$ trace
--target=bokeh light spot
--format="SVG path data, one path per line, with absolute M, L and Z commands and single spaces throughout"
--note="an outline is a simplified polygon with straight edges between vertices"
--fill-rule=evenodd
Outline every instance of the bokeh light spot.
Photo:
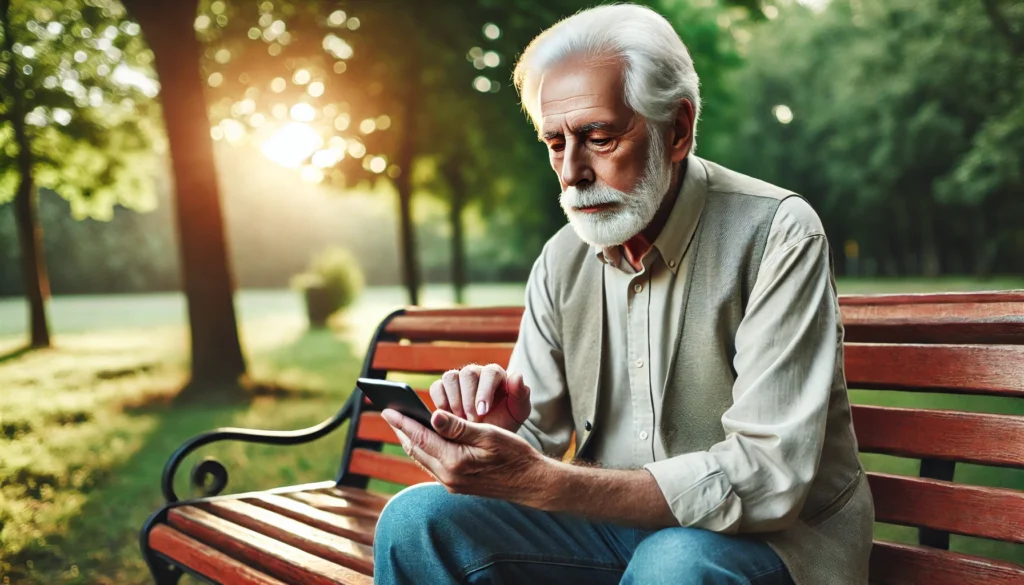
M 346 113 L 342 113 L 335 118 L 334 125 L 337 130 L 342 131 L 347 130 L 351 122 L 350 115 Z
M 787 105 L 781 104 L 776 106 L 772 109 L 772 113 L 780 123 L 785 125 L 791 123 L 794 117 L 792 110 Z
M 322 182 L 324 178 L 323 170 L 315 166 L 307 165 L 302 168 L 300 172 L 300 176 L 303 181 L 316 184 Z
M 322 82 L 317 81 L 309 84 L 307 91 L 312 97 L 318 97 L 324 94 L 325 88 Z
M 391 125 L 391 118 L 386 115 L 380 115 L 376 120 L 376 125 L 379 130 L 387 130 Z
M 332 12 L 328 18 L 328 24 L 331 26 L 338 27 L 343 25 L 347 17 L 345 12 L 341 10 L 337 10 Z
M 204 31 L 208 29 L 211 23 L 211 19 L 206 15 L 199 15 L 194 22 L 194 26 L 195 30 L 200 31 Z
M 208 82 L 211 87 L 218 87 L 222 84 L 223 80 L 223 75 L 219 72 L 213 72 L 208 78 Z
M 291 107 L 290 114 L 293 119 L 300 122 L 308 122 L 313 120 L 316 116 L 316 111 L 309 103 L 299 103 Z
M 361 133 L 366 134 L 370 134 L 376 130 L 376 122 L 372 119 L 364 119 L 360 124 L 359 129 Z
M 303 69 L 299 69 L 294 73 L 293 78 L 293 82 L 300 85 L 303 85 L 309 82 L 311 78 L 311 75 L 308 70 Z
M 473 83 L 473 87 L 478 91 L 482 92 L 486 92 L 490 91 L 492 83 L 490 79 L 482 76 L 478 76 Z
M 492 68 L 497 67 L 500 63 L 500 58 L 499 54 L 493 51 L 487 51 L 483 56 L 483 60 L 485 65 Z
M 496 25 L 492 23 L 487 23 L 483 28 L 483 33 L 485 37 L 491 40 L 494 40 L 499 38 L 501 34 L 500 28 Z
M 287 83 L 285 79 L 281 77 L 276 77 L 278 78 L 273 79 L 270 85 L 272 91 L 279 93 L 283 92 L 286 89 Z
M 360 20 L 354 17 L 349 19 L 348 20 L 347 25 L 348 29 L 353 31 L 357 30 L 360 26 Z
M 323 142 L 322 137 L 308 125 L 300 123 L 290 123 L 283 127 L 262 145 L 261 150 L 265 156 L 276 163 L 289 168 L 298 168 L 308 157 L 322 146 Z

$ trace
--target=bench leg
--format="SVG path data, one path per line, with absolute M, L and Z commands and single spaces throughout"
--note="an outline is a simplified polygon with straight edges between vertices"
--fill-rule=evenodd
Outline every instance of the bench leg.
M 147 562 L 156 585 L 177 585 L 182 575 L 181 569 L 169 564 L 161 559 L 149 557 Z
M 149 533 L 157 524 L 166 522 L 169 506 L 165 506 L 147 519 L 140 533 L 139 544 L 145 561 L 150 570 L 155 585 L 177 585 L 183 573 L 181 569 L 173 565 L 159 555 L 149 547 Z

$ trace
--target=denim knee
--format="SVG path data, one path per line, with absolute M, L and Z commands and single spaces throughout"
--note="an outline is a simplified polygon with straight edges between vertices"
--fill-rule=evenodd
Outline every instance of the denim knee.
M 649 536 L 638 545 L 624 575 L 623 583 L 649 584 L 654 585 L 663 583 L 682 584 L 715 584 L 784 583 L 788 581 L 788 574 L 776 554 L 763 542 L 721 534 L 700 529 L 678 527 L 658 531 Z
M 420 545 L 423 538 L 427 539 L 440 520 L 446 506 L 443 501 L 452 496 L 440 484 L 428 484 L 410 486 L 391 498 L 382 511 L 376 526 L 374 544 L 375 551 L 400 546 L 405 542 L 412 545 Z

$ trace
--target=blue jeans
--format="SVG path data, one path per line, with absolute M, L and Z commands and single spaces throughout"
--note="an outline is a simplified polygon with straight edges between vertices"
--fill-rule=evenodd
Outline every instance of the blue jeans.
M 579 516 L 549 513 L 493 499 L 450 494 L 439 484 L 424 484 L 406 489 L 389 502 L 378 521 L 374 545 L 375 584 L 507 584 L 666 585 L 700 584 L 785 585 L 793 583 L 779 557 L 764 542 L 692 528 L 673 527 L 660 530 L 647 530 L 594 522 Z

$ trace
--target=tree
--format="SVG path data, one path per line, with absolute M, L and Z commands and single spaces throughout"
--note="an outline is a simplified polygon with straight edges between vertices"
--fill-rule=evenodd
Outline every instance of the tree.
M 864 256 L 880 263 L 885 273 L 937 275 L 948 272 L 986 274 L 997 266 L 1016 266 L 1024 241 L 1020 166 L 1022 111 L 1020 106 L 1022 61 L 991 21 L 982 2 L 834 1 L 815 11 L 801 6 L 779 7 L 777 20 L 750 29 L 749 67 L 737 78 L 736 93 L 744 96 L 750 114 L 742 123 L 726 156 L 738 168 L 805 194 L 817 205 L 833 242 L 857 241 Z M 1022 15 L 1019 7 L 1001 12 L 1010 30 L 1020 30 Z
M 0 203 L 13 199 L 20 246 L 24 292 L 29 302 L 31 345 L 38 348 L 51 345 L 46 310 L 49 290 L 41 227 L 38 218 L 37 189 L 51 188 L 70 202 L 77 216 L 109 217 L 114 205 L 143 206 L 153 195 L 145 176 L 152 167 L 149 151 L 153 133 L 148 123 L 148 101 L 157 89 L 145 75 L 145 49 L 136 37 L 137 26 L 125 20 L 123 9 L 113 3 L 72 1 L 22 1 L 0 0 L 3 99 L 0 105 Z
M 155 56 L 155 68 L 162 86 L 161 103 L 172 163 L 183 282 L 187 299 L 191 339 L 192 386 L 198 388 L 213 384 L 227 384 L 232 388 L 246 370 L 239 341 L 233 301 L 233 280 L 229 262 L 210 133 L 210 126 L 200 73 L 201 47 L 193 29 L 198 7 L 198 0 L 159 2 L 147 0 L 126 0 L 125 4 L 139 22 Z

